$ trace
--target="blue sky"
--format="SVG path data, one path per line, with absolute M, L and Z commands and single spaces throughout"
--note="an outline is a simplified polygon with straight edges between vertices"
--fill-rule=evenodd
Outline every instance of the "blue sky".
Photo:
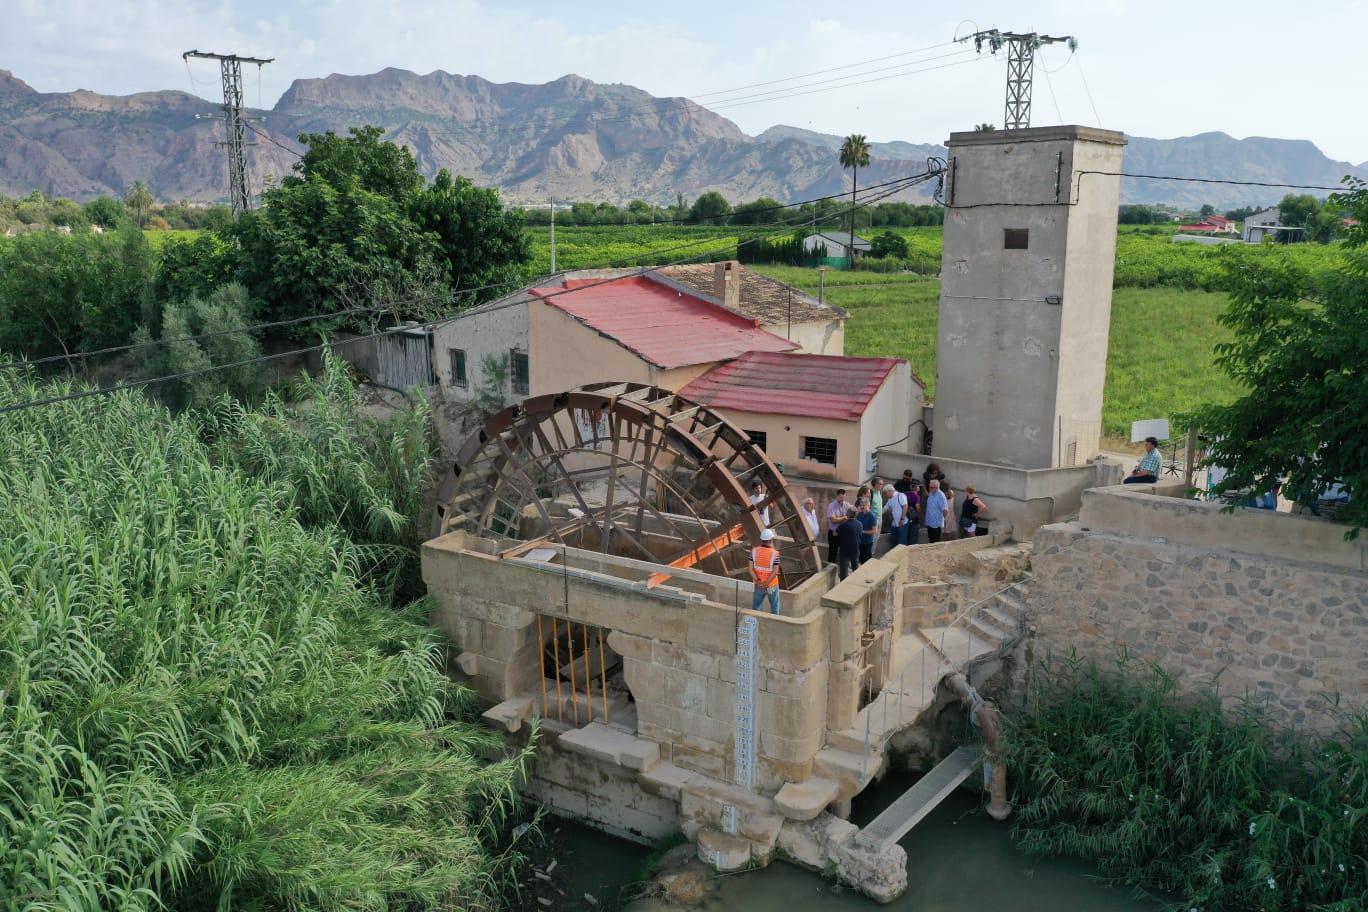
M 1357 112 L 1368 81 L 1360 61 L 1368 3 L 1326 0 L 1297 4 L 1252 0 L 1236 3 L 1113 0 L 976 3 L 956 7 L 876 0 L 859 3 L 696 0 L 692 2 L 393 0 L 1 0 L 0 65 L 42 92 L 88 89 L 110 95 L 176 88 L 218 100 L 218 67 L 210 61 L 182 62 L 181 53 L 190 49 L 275 58 L 274 64 L 245 70 L 246 100 L 269 109 L 293 79 L 374 72 L 387 67 L 477 75 L 499 82 L 541 83 L 571 72 L 599 82 L 629 83 L 654 94 L 691 96 L 754 134 L 779 123 L 839 134 L 860 132 L 877 141 L 942 142 L 949 132 L 1003 119 L 1005 63 L 951 39 L 978 27 L 1078 36 L 1077 55 L 1057 44 L 1043 49 L 1037 61 L 1032 124 L 1082 123 L 1163 139 L 1208 131 L 1312 140 L 1332 159 L 1368 162 L 1368 131 Z

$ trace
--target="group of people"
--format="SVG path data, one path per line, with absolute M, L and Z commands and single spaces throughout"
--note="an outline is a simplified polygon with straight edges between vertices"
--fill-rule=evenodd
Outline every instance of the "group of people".
M 979 533 L 979 514 L 987 508 L 971 483 L 965 486 L 959 498 L 937 463 L 930 463 L 919 481 L 909 468 L 898 481 L 887 485 L 879 476 L 859 488 L 852 504 L 844 489 L 838 489 L 823 515 L 818 513 L 814 498 L 808 496 L 801 504 L 801 516 L 816 541 L 825 529 L 827 544 L 827 562 L 838 565 L 838 577 L 842 580 L 879 551 L 882 537 L 888 536 L 888 548 L 921 543 L 921 529 L 926 528 L 926 542 L 932 544 L 958 536 L 971 537 Z M 779 553 L 775 546 L 767 507 L 760 510 L 760 520 L 765 526 L 760 545 L 751 550 L 750 574 L 755 587 L 752 610 L 758 610 L 768 601 L 772 613 L 779 614 Z M 751 488 L 750 501 L 760 505 L 768 496 L 758 481 Z

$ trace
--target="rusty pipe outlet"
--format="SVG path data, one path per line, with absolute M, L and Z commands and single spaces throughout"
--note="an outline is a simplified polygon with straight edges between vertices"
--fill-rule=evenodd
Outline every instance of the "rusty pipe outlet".
M 942 677 L 942 682 L 957 695 L 969 714 L 971 721 L 983 736 L 987 749 L 986 760 L 991 770 L 990 797 L 987 809 L 990 816 L 997 821 L 1005 820 L 1010 814 L 1011 808 L 1006 796 L 1005 734 L 1001 713 L 994 705 L 984 700 L 960 672 L 955 672 Z

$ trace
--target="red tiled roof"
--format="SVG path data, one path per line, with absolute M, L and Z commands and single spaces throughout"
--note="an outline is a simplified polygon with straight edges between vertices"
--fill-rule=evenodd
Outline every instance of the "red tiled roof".
M 884 381 L 902 359 L 866 358 L 752 351 L 729 363 L 715 368 L 678 391 L 681 396 L 710 407 L 768 414 L 778 414 L 852 421 L 859 420 Z
M 562 288 L 534 288 L 531 293 L 658 367 L 671 368 L 729 360 L 751 350 L 775 352 L 797 349 L 798 344 L 760 328 L 756 320 L 748 319 L 702 299 L 684 294 L 640 275 L 608 281 L 595 279 L 567 280 Z

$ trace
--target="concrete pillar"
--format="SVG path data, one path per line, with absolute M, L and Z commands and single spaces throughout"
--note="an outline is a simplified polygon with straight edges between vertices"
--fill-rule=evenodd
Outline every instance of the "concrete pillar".
M 1126 140 L 1122 133 L 1073 125 L 1005 131 L 955 133 L 950 137 L 938 340 L 934 456 L 1029 469 L 1081 464 L 1097 452 L 1108 340 L 1122 151 Z

